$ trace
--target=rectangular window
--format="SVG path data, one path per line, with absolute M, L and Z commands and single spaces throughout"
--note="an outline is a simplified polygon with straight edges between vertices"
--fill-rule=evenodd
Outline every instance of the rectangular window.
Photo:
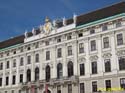
M 95 51 L 96 49 L 96 42 L 97 41 L 93 40 L 91 42 L 91 51 Z
M 62 49 L 60 48 L 58 48 L 57 52 L 57 56 L 58 58 L 62 57 Z
M 46 51 L 46 60 L 50 60 L 50 51 Z
M 80 63 L 80 73 L 81 77 L 83 75 L 85 75 L 85 67 L 83 62 L 81 65 Z
M 105 37 L 104 36 L 103 41 L 104 48 L 109 48 L 109 37 Z
M 23 74 L 20 74 L 20 83 L 23 83 Z
M 90 34 L 94 34 L 95 32 L 95 30 L 93 28 L 91 31 L 90 29 Z
M 73 39 L 72 38 L 71 34 L 68 34 L 67 36 L 67 40 Z
M 116 22 L 116 28 L 123 26 L 122 25 L 120 21 Z
M 106 31 L 108 29 L 107 25 L 103 25 L 102 27 L 102 31 Z
M 9 67 L 9 61 L 7 61 L 6 66 L 7 70 Z
M 9 77 L 6 77 L 6 85 L 10 84 L 9 83 Z
M 59 84 L 57 87 L 57 93 L 61 93 L 61 86 Z
M 2 86 L 2 78 L 0 78 L 0 86 Z
M 121 88 L 125 89 L 125 78 L 121 78 L 120 80 L 120 84 Z
M 78 36 L 81 37 L 83 36 L 83 33 L 79 33 Z
M 97 74 L 97 62 L 96 61 L 91 63 L 92 65 L 92 74 Z
M 125 70 L 125 57 L 120 57 L 119 60 L 119 70 Z
M 11 92 L 11 93 L 15 93 L 13 89 Z
M 6 90 L 5 93 L 8 93 Z
M 72 55 L 72 46 L 68 46 L 68 56 Z
M 81 43 L 79 45 L 79 53 L 84 53 L 84 45 L 85 44 Z
M 68 84 L 68 93 L 72 93 L 72 84 Z
M 106 87 L 106 91 L 111 91 L 111 80 L 106 80 L 105 83 Z
M 61 42 L 61 37 L 58 37 L 57 39 L 57 43 Z
M 111 72 L 111 64 L 110 59 L 107 59 L 103 62 L 105 62 L 105 72 Z
M 12 84 L 15 85 L 16 80 L 16 76 L 14 75 L 13 74 Z
M 97 92 L 97 81 L 93 81 L 92 84 L 92 92 Z
M 85 88 L 84 83 L 80 83 L 80 93 L 85 93 Z
M 27 64 L 31 64 L 31 56 L 27 56 Z
M 123 45 L 123 34 L 117 34 L 117 45 Z
M 0 70 L 3 70 L 3 63 L 0 63 Z

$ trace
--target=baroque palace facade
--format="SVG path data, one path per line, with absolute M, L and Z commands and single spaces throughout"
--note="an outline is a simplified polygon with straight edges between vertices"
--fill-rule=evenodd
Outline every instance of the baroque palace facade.
M 125 90 L 125 2 L 121 2 L 116 4 L 79 16 L 75 15 L 70 19 L 66 19 L 64 18 L 61 20 L 52 21 L 48 18 L 45 19 L 45 24 L 35 29 L 32 29 L 32 32 L 27 32 L 23 35 L 19 36 L 0 42 L 0 93 L 95 93 L 99 92 L 110 93 L 107 91 L 113 91 L 113 93 L 125 93 L 124 88 Z

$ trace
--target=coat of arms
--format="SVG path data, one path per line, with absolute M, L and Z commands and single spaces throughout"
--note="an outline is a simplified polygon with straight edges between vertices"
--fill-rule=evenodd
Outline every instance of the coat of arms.
M 51 32 L 53 27 L 51 22 L 49 18 L 47 17 L 46 17 L 44 26 L 43 27 L 44 33 L 47 35 Z

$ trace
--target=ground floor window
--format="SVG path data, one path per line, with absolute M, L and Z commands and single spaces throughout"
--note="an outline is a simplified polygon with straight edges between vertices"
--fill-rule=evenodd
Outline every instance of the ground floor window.
M 72 93 L 72 84 L 68 84 L 68 93 Z
M 97 81 L 93 81 L 92 84 L 92 92 L 97 92 Z
M 84 83 L 80 83 L 80 93 L 85 93 L 85 88 Z
M 121 88 L 125 89 L 125 78 L 121 78 L 120 80 L 120 84 Z
M 105 81 L 106 91 L 111 91 L 111 80 L 107 80 Z

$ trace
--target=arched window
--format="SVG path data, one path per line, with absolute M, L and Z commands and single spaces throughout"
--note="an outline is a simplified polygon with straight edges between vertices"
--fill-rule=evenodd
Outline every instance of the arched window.
M 39 68 L 37 66 L 35 69 L 35 81 L 39 80 Z
M 50 73 L 51 75 L 50 70 L 50 66 L 48 64 L 46 67 L 46 81 L 49 82 L 50 78 Z
M 58 79 L 62 77 L 63 76 L 62 65 L 61 63 L 58 63 L 57 68 L 57 77 Z
M 36 54 L 35 58 L 35 62 L 39 62 L 39 54 Z
M 68 64 L 68 77 L 74 76 L 73 75 L 74 71 L 73 70 L 73 65 L 72 61 L 69 61 Z
M 27 82 L 30 82 L 31 80 L 31 70 L 29 68 L 27 71 Z

